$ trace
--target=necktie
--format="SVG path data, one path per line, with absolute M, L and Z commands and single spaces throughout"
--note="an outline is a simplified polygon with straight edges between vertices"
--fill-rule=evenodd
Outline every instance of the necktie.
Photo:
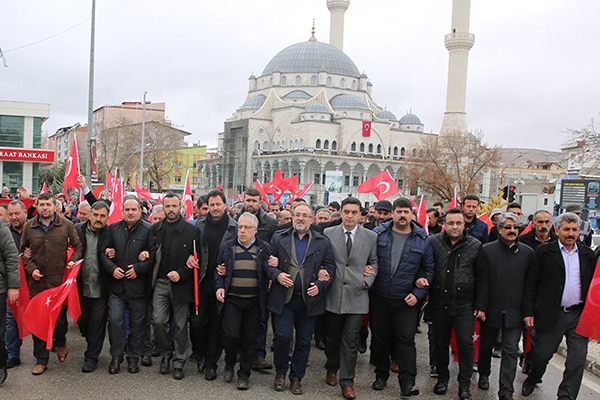
M 351 251 L 352 247 L 352 234 L 350 231 L 346 231 L 347 238 L 346 245 L 347 255 L 349 255 Z

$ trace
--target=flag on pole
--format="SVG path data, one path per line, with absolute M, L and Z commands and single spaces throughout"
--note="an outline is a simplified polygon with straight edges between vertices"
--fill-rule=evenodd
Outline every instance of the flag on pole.
M 599 258 L 596 265 L 595 272 L 588 290 L 587 296 L 583 310 L 579 319 L 578 325 L 576 329 L 576 333 L 582 336 L 598 341 L 600 341 L 600 264 L 600 258 Z
M 59 286 L 42 291 L 31 299 L 23 315 L 23 320 L 33 335 L 45 341 L 47 350 L 51 350 L 53 345 L 53 335 L 55 326 L 60 312 L 63 305 L 68 305 L 69 313 L 73 320 L 76 324 L 81 313 L 79 302 L 79 296 L 76 281 L 77 275 L 81 266 L 82 260 L 78 260 L 69 271 L 66 280 Z
M 303 198 L 313 185 L 313 181 L 312 181 L 308 183 L 302 188 L 294 194 L 294 199 L 301 198 Z
M 20 254 L 19 257 L 20 280 L 21 284 L 19 290 L 19 295 L 17 301 L 14 303 L 8 303 L 14 317 L 18 330 L 20 339 L 22 339 L 31 333 L 27 327 L 23 320 L 23 315 L 30 301 L 30 296 L 27 283 L 27 279 L 24 266 L 22 254 Z
M 255 183 L 255 185 L 256 189 L 260 192 L 261 196 L 261 200 L 267 203 L 268 204 L 269 203 L 268 196 L 261 182 L 257 179 Z
M 457 208 L 459 207 L 457 193 L 456 187 L 454 190 L 454 195 L 451 201 L 448 206 L 448 210 L 452 209 L 453 208 Z
M 492 221 L 490 220 L 489 215 L 487 212 L 484 213 L 477 217 L 479 219 L 487 225 L 488 229 L 488 235 L 494 225 Z
M 112 200 L 109 213 L 108 224 L 111 224 L 120 221 L 123 217 L 123 207 L 124 189 L 122 181 L 118 177 L 114 176 L 113 179 L 113 184 L 111 190 L 112 196 Z
M 362 121 L 362 136 L 365 137 L 370 137 L 371 131 L 371 121 Z
M 66 166 L 63 187 L 66 198 L 69 199 L 68 188 L 79 188 L 79 185 L 77 179 L 80 173 L 79 155 L 78 152 L 77 139 L 75 138 L 72 145 L 69 158 Z
M 399 189 L 396 183 L 387 169 L 382 172 L 367 180 L 361 184 L 357 188 L 357 192 L 362 193 L 373 193 L 378 200 L 383 200 L 399 192 Z
M 185 219 L 189 221 L 189 220 L 193 219 L 193 210 L 194 206 L 193 201 L 193 192 L 192 194 L 189 178 L 189 168 L 186 173 L 185 183 L 183 195 L 182 199 L 186 207 L 186 211 Z
M 139 183 L 136 176 L 135 183 L 135 191 L 136 193 L 140 199 L 149 200 L 153 200 L 153 199 L 148 188 L 143 188 L 143 189 L 139 187 Z
M 48 192 L 48 188 L 46 182 L 44 182 L 42 188 L 39 192 L 39 194 L 43 193 L 47 193 Z
M 429 234 L 428 227 L 428 216 L 426 211 L 426 207 L 425 200 L 424 196 L 422 194 L 420 201 L 417 213 L 417 219 L 418 223 L 422 226 L 426 233 Z

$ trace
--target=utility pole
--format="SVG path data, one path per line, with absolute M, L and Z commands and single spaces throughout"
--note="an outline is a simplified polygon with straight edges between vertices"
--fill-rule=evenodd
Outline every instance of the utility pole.
M 146 90 L 143 95 L 142 114 L 141 140 L 140 163 L 140 169 L 139 174 L 140 178 L 140 182 L 142 189 L 144 186 L 143 172 L 144 164 L 144 159 L 145 137 L 145 133 L 146 111 L 146 96 L 148 92 Z

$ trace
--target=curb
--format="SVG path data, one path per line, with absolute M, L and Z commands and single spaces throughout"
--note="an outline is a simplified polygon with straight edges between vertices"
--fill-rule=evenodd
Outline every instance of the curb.
M 593 374 L 597 376 L 600 376 L 600 361 L 595 358 L 588 355 L 585 365 L 585 370 L 586 370 Z M 560 355 L 566 358 L 567 353 L 567 349 L 565 345 L 561 344 L 557 352 Z

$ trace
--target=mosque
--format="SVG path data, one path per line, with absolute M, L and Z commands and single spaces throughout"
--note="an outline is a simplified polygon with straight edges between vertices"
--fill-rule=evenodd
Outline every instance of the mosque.
M 330 14 L 330 43 L 318 42 L 314 27 L 307 41 L 294 44 L 278 52 L 267 64 L 259 76 L 251 75 L 248 80 L 248 93 L 241 106 L 225 121 L 223 132 L 219 134 L 218 156 L 204 165 L 204 175 L 211 188 L 221 183 L 229 198 L 234 197 L 258 179 L 262 182 L 270 181 L 277 170 L 281 169 L 285 177 L 298 174 L 300 186 L 312 181 L 313 185 L 309 193 L 312 204 L 335 200 L 336 196 L 329 196 L 326 175 L 338 176 L 341 187 L 337 196 L 355 195 L 368 204 L 376 201 L 372 194 L 356 194 L 356 186 L 387 168 L 403 193 L 408 193 L 403 184 L 403 167 L 414 158 L 419 157 L 419 145 L 423 139 L 435 134 L 424 132 L 424 125 L 417 115 L 410 112 L 398 118 L 393 112 L 380 106 L 373 97 L 373 85 L 369 79 L 343 51 L 344 15 L 350 4 L 350 0 L 326 0 Z M 464 102 L 466 83 L 466 58 L 474 38 L 468 31 L 470 0 L 454 0 L 451 32 L 446 38 L 446 46 L 450 53 L 447 107 L 441 132 L 456 128 L 466 129 Z M 370 126 L 370 131 L 363 128 L 365 124 Z

